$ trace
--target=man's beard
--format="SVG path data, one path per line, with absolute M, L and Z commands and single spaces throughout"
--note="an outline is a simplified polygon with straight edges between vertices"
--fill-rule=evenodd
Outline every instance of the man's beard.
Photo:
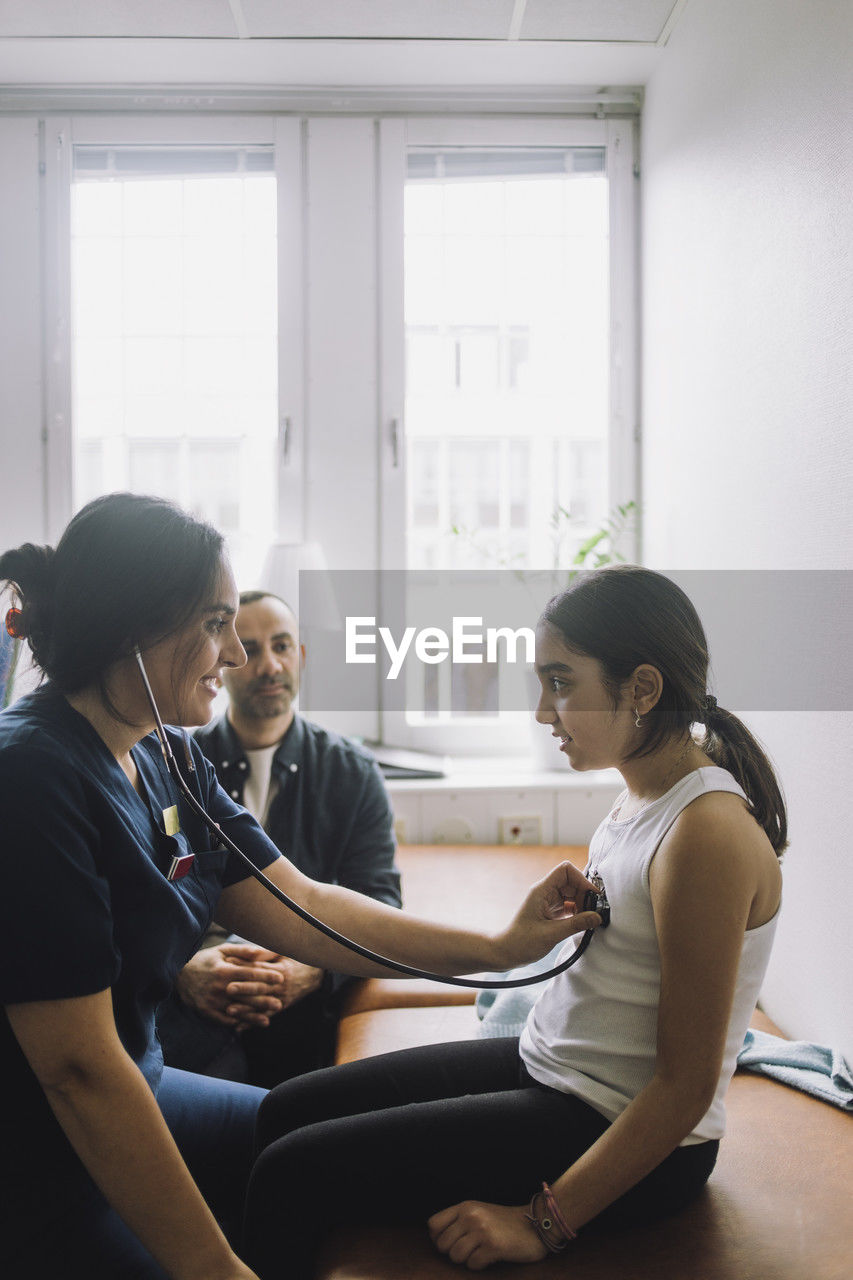
M 262 686 L 260 687 L 271 692 L 265 694 L 255 691 L 249 691 L 240 702 L 239 709 L 245 716 L 256 719 L 267 719 L 275 718 L 287 712 L 295 693 L 292 683 L 288 682 Z M 271 694 L 273 689 L 278 690 L 277 695 L 274 699 Z

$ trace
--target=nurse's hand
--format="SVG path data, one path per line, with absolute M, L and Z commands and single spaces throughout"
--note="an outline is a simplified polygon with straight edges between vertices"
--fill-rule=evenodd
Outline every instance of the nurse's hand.
M 558 942 L 574 934 L 597 928 L 602 922 L 597 912 L 583 910 L 584 894 L 595 887 L 571 862 L 563 862 L 533 886 L 509 927 L 494 939 L 500 950 L 501 966 L 508 969 L 530 963 L 548 953 Z
M 175 985 L 178 994 L 183 1003 L 203 1016 L 224 1025 L 237 1029 L 252 1025 L 268 1025 L 270 1018 L 284 1007 L 280 997 L 281 976 L 275 966 L 253 957 L 249 953 L 260 953 L 260 949 L 242 944 L 222 944 L 198 951 L 178 975 Z M 233 987 L 237 982 L 240 988 L 236 993 Z M 228 1011 L 237 1008 L 238 1012 Z

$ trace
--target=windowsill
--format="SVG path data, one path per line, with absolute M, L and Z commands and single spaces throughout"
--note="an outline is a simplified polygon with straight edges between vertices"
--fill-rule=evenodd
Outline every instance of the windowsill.
M 512 789 L 529 790 L 575 789 L 584 790 L 610 789 L 624 785 L 616 769 L 584 772 L 575 772 L 569 769 L 543 770 L 530 757 L 494 758 L 461 757 L 452 760 L 447 774 L 442 778 L 419 779 L 387 779 L 386 786 L 390 793 L 413 792 L 447 792 Z

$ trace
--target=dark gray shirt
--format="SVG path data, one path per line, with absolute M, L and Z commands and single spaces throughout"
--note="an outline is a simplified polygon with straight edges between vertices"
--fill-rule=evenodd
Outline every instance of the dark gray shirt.
M 272 775 L 277 787 L 263 826 L 279 850 L 303 873 L 320 882 L 341 885 L 398 908 L 401 904 L 400 877 L 394 861 L 396 849 L 392 812 L 382 776 L 375 759 L 359 745 L 296 715 L 272 758 Z M 225 715 L 195 733 L 195 739 L 214 767 L 221 785 L 235 803 L 241 804 L 250 766 L 247 755 Z

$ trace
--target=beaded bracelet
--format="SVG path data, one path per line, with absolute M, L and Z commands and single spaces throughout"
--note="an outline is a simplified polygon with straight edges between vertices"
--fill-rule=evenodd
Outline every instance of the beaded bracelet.
M 568 1245 L 571 1239 L 575 1238 L 575 1233 L 568 1227 L 561 1239 L 553 1239 L 548 1233 L 557 1229 L 562 1230 L 561 1222 L 564 1222 L 561 1214 L 548 1216 L 548 1213 L 538 1214 L 536 1205 L 537 1199 L 541 1196 L 545 1199 L 546 1209 L 550 1209 L 547 1196 L 553 1197 L 547 1185 L 543 1183 L 543 1190 L 535 1192 L 532 1196 L 528 1212 L 524 1215 L 534 1228 L 540 1240 L 551 1253 L 561 1253 Z M 558 1222 L 553 1221 L 556 1215 Z

